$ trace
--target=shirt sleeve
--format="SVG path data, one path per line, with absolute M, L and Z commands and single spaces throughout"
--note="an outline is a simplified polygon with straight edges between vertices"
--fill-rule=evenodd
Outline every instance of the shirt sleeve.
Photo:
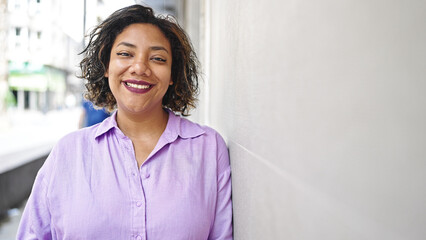
M 209 240 L 233 240 L 232 217 L 231 184 L 231 170 L 229 162 L 229 156 L 228 151 L 224 142 L 223 143 L 222 154 L 218 156 L 220 156 L 218 162 L 219 168 L 223 171 L 219 171 L 218 180 L 217 178 L 218 184 L 217 201 L 216 206 L 215 219 L 212 230 L 209 236 Z
M 17 240 L 31 240 L 35 239 L 42 240 L 52 239 L 51 233 L 50 220 L 51 218 L 49 210 L 47 195 L 47 185 L 45 177 L 45 172 L 48 164 L 49 158 L 53 157 L 52 156 L 52 152 L 43 166 L 38 173 L 33 186 L 31 194 L 26 204 L 20 223 L 17 234 Z

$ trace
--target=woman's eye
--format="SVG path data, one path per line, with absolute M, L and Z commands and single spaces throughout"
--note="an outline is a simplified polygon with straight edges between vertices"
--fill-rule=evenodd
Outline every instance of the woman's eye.
M 159 57 L 156 57 L 152 58 L 152 60 L 162 62 L 166 62 L 166 59 L 164 59 Z
M 119 56 L 126 56 L 124 57 L 130 56 L 130 54 L 125 52 L 120 52 L 116 54 Z

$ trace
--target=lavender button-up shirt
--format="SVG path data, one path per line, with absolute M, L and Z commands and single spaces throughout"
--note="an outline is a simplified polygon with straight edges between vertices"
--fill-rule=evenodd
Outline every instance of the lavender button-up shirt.
M 142 166 L 138 169 L 132 142 L 117 126 L 115 113 L 100 124 L 74 132 L 61 139 L 53 149 L 45 163 L 39 171 L 21 221 L 17 237 L 19 239 L 111 239 L 115 240 L 128 239 L 168 240 L 232 239 L 232 219 L 231 186 L 229 158 L 226 146 L 220 135 L 210 128 L 198 125 L 169 112 L 169 119 L 165 130 L 154 149 Z

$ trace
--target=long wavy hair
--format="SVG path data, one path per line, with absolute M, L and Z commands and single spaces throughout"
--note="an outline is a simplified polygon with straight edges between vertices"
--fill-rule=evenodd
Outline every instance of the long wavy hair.
M 199 90 L 198 86 L 199 74 L 199 62 L 192 45 L 187 35 L 174 18 L 170 16 L 155 16 L 152 8 L 147 7 L 140 5 L 132 5 L 116 11 L 90 32 L 89 37 L 89 42 L 87 46 L 81 53 L 84 57 L 80 63 L 81 73 L 79 77 L 86 80 L 85 86 L 87 90 L 83 96 L 95 105 L 99 107 L 104 108 L 111 112 L 116 108 L 117 102 L 111 91 L 105 74 L 109 63 L 112 46 L 117 36 L 128 26 L 135 23 L 145 23 L 157 26 L 163 33 L 170 43 L 172 51 L 172 63 L 171 76 L 173 83 L 168 89 L 162 101 L 162 106 L 184 116 L 189 115 L 189 111 L 196 106 L 197 97 Z

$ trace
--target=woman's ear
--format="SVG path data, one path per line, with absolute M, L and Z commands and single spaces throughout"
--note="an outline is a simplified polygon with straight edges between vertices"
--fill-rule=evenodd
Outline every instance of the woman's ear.
M 104 77 L 108 78 L 109 77 L 108 70 L 108 68 L 105 72 Z

